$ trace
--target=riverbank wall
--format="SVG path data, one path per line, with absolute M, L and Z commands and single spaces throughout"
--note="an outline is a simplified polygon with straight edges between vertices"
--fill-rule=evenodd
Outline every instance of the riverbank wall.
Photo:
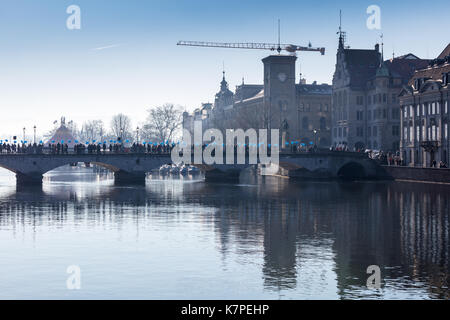
M 413 167 L 401 166 L 382 166 L 385 172 L 391 177 L 396 180 L 403 181 L 412 181 L 434 183 L 443 183 L 450 184 L 450 169 L 430 168 Z

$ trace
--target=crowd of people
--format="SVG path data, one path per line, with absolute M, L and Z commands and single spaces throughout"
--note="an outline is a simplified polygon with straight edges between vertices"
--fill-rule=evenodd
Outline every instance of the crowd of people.
M 43 144 L 12 144 L 4 142 L 0 144 L 0 154 L 4 153 L 11 154 L 9 153 L 28 154 L 39 154 L 43 153 L 44 148 Z
M 144 144 L 139 144 L 135 143 L 128 147 L 120 143 L 100 144 L 77 144 L 71 147 L 66 143 L 28 144 L 4 143 L 0 143 L 0 154 L 51 154 L 55 155 L 78 154 L 91 154 L 122 153 L 142 153 L 165 154 L 170 153 L 176 143 Z

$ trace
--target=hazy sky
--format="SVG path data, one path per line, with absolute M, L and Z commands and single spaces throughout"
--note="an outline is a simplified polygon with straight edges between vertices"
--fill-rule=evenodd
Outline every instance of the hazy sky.
M 308 81 L 330 82 L 334 69 L 339 19 L 339 9 L 343 9 L 343 28 L 348 34 L 348 44 L 353 48 L 372 48 L 383 31 L 386 56 L 391 56 L 393 48 L 398 55 L 410 52 L 424 58 L 435 58 L 450 40 L 448 36 L 449 0 L 425 1 L 303 1 L 280 0 L 276 1 L 254 0 L 113 0 L 0 0 L 0 105 L 2 110 L 0 135 L 21 134 L 23 126 L 30 135 L 35 124 L 39 133 L 52 128 L 53 121 L 63 116 L 80 124 L 87 119 L 103 119 L 108 126 L 112 115 L 121 112 L 131 115 L 135 126 L 145 119 L 147 108 L 167 102 L 183 105 L 191 111 L 204 102 L 213 101 L 214 94 L 218 91 L 223 62 L 227 73 L 227 79 L 232 90 L 245 78 L 245 83 L 262 83 L 262 58 L 270 53 L 263 51 L 181 47 L 176 46 L 177 40 L 195 40 L 225 42 L 277 42 L 277 18 L 282 20 L 282 42 L 303 45 L 324 46 L 328 50 L 325 56 L 315 53 L 301 53 L 297 65 L 297 75 L 300 67 Z M 367 7 L 373 3 L 381 7 L 381 30 L 370 30 L 366 27 Z M 74 4 L 81 8 L 81 30 L 67 30 L 67 7 Z

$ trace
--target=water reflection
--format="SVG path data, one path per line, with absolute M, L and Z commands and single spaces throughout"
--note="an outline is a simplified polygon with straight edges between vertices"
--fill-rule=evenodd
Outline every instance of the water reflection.
M 110 176 L 67 173 L 51 178 L 40 188 L 15 190 L 14 185 L 0 185 L 0 235 L 5 247 L 3 257 L 17 259 L 10 250 L 21 249 L 22 235 L 34 234 L 32 241 L 37 247 L 41 239 L 60 229 L 59 240 L 69 247 L 86 246 L 106 261 L 121 253 L 132 259 L 120 259 L 116 276 L 120 277 L 120 271 L 132 267 L 142 276 L 139 280 L 154 284 L 154 292 L 133 285 L 134 278 L 129 278 L 118 297 L 157 298 L 327 298 L 449 298 L 449 251 L 450 187 L 404 183 L 350 183 L 328 182 L 293 183 L 283 179 L 269 178 L 251 178 L 238 185 L 206 183 L 191 179 L 166 180 L 154 177 L 141 187 L 115 187 Z M 382 289 L 373 291 L 365 288 L 368 265 L 379 265 L 382 270 Z M 92 293 L 102 297 L 111 297 L 110 288 L 99 285 Z M 131 254 L 127 236 L 142 250 L 153 250 L 142 256 L 138 251 Z M 76 244 L 72 232 L 91 235 L 92 243 L 87 238 Z M 109 248 L 94 242 L 98 238 L 115 242 Z M 152 271 L 147 268 L 157 248 L 159 261 L 151 261 Z M 9 270 L 7 261 L 0 262 L 0 271 Z M 104 262 L 96 262 L 95 267 L 101 271 Z M 52 247 L 43 251 L 52 258 Z M 91 254 L 86 252 L 79 255 L 79 260 Z M 38 262 L 29 268 L 40 268 Z M 46 291 L 37 291 L 36 297 Z

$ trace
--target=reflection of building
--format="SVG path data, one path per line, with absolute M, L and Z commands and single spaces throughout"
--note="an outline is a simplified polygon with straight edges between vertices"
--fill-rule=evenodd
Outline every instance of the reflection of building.
M 351 148 L 362 149 L 364 148 L 395 151 L 399 150 L 400 130 L 400 121 L 398 97 L 403 85 L 407 84 L 410 78 L 416 69 L 425 67 L 429 60 L 421 60 L 413 54 L 409 54 L 386 61 L 384 60 L 378 44 L 372 49 L 347 49 L 344 44 L 344 33 L 340 34 L 335 73 L 333 79 L 333 104 L 332 125 L 333 145 L 344 144 Z
M 402 91 L 400 96 L 402 133 L 401 146 L 403 160 L 408 164 L 415 166 L 428 166 L 435 160 L 438 164 L 440 160 L 448 164 L 450 160 L 449 149 L 450 151 L 449 126 L 450 82 L 450 43 L 437 59 L 431 61 L 428 67 L 417 71 L 411 79 L 407 87 Z
M 202 119 L 203 128 L 216 128 L 221 130 L 241 128 L 246 129 L 252 128 L 257 129 L 280 129 L 281 142 L 298 141 L 306 143 L 314 142 L 315 138 L 317 143 L 323 146 L 329 146 L 330 142 L 331 86 L 324 84 L 307 84 L 303 78 L 296 85 L 295 56 L 273 55 L 263 59 L 264 67 L 264 85 L 251 85 L 243 83 L 236 87 L 236 93 L 230 91 L 224 75 L 220 87 L 220 91 L 215 95 L 214 107 L 207 109 L 203 106 L 201 110 L 196 110 L 192 115 L 184 113 L 184 128 L 192 132 L 193 121 Z

